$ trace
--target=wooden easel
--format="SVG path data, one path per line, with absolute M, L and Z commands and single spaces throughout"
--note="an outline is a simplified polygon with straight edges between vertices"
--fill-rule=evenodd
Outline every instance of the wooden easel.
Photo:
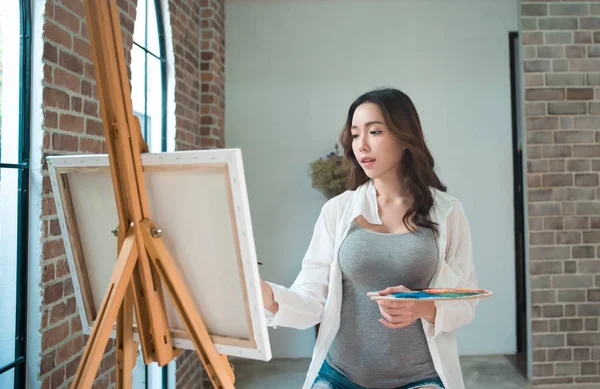
M 117 261 L 87 344 L 71 385 L 73 389 L 91 388 L 101 362 L 102 356 L 116 320 L 117 327 L 116 357 L 117 361 L 116 388 L 121 389 L 132 388 L 132 370 L 135 364 L 138 344 L 133 340 L 133 313 L 134 307 L 144 363 L 157 362 L 161 367 L 173 360 L 182 350 L 173 347 L 165 309 L 162 282 L 166 286 L 214 388 L 234 389 L 234 375 L 226 355 L 219 354 L 201 318 L 194 307 L 191 297 L 173 261 L 161 239 L 162 231 L 155 226 L 150 217 L 141 161 L 141 154 L 149 150 L 142 137 L 139 122 L 133 113 L 128 80 L 123 51 L 123 44 L 116 0 L 85 0 L 86 18 L 94 65 L 101 112 L 119 221 Z

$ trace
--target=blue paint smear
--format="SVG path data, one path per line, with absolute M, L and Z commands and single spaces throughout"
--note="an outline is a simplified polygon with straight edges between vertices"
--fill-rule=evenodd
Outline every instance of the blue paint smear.
M 476 292 L 452 292 L 432 293 L 421 291 L 415 291 L 411 292 L 403 292 L 390 294 L 396 298 L 414 298 L 418 299 L 437 298 L 453 298 L 473 296 L 480 295 L 480 293 Z

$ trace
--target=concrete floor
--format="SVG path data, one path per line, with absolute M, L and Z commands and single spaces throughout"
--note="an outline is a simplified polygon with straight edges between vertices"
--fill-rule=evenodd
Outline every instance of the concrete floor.
M 236 384 L 236 389 L 300 389 L 304 381 L 306 372 L 310 363 L 310 359 L 274 359 L 266 363 L 261 361 L 230 359 L 235 368 Z M 529 384 L 510 358 L 502 356 L 478 356 L 474 357 L 461 357 L 461 362 L 466 388 L 497 389 L 524 389 L 529 388 Z

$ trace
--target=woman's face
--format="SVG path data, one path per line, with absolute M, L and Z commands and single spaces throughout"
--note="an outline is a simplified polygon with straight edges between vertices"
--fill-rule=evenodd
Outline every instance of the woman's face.
M 400 166 L 400 162 L 405 148 L 397 137 L 396 138 L 387 126 L 381 111 L 377 105 L 373 103 L 364 103 L 357 107 L 354 113 L 352 121 L 351 132 L 353 140 L 352 145 L 354 154 L 358 162 L 369 178 L 374 179 L 394 175 L 398 176 Z

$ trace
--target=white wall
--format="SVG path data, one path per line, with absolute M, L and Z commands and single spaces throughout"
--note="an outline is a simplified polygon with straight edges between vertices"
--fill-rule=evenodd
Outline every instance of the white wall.
M 493 290 L 496 296 L 480 303 L 474 323 L 458 332 L 460 352 L 464 354 L 511 353 L 516 351 L 515 300 L 509 60 L 508 32 L 518 30 L 517 2 L 505 0 L 305 1 L 227 0 L 226 8 L 226 147 L 241 147 L 243 153 L 258 254 L 264 264 L 260 272 L 265 279 L 289 286 L 296 277 L 324 198 L 312 188 L 307 174 L 309 163 L 331 151 L 338 138 L 349 104 L 361 93 L 378 86 L 392 86 L 403 90 L 414 100 L 421 117 L 427 141 L 435 158 L 439 174 L 451 193 L 462 200 L 471 225 L 476 267 L 481 287 Z M 300 331 L 280 328 L 271 332 L 274 357 L 310 356 L 314 342 L 314 330 Z

